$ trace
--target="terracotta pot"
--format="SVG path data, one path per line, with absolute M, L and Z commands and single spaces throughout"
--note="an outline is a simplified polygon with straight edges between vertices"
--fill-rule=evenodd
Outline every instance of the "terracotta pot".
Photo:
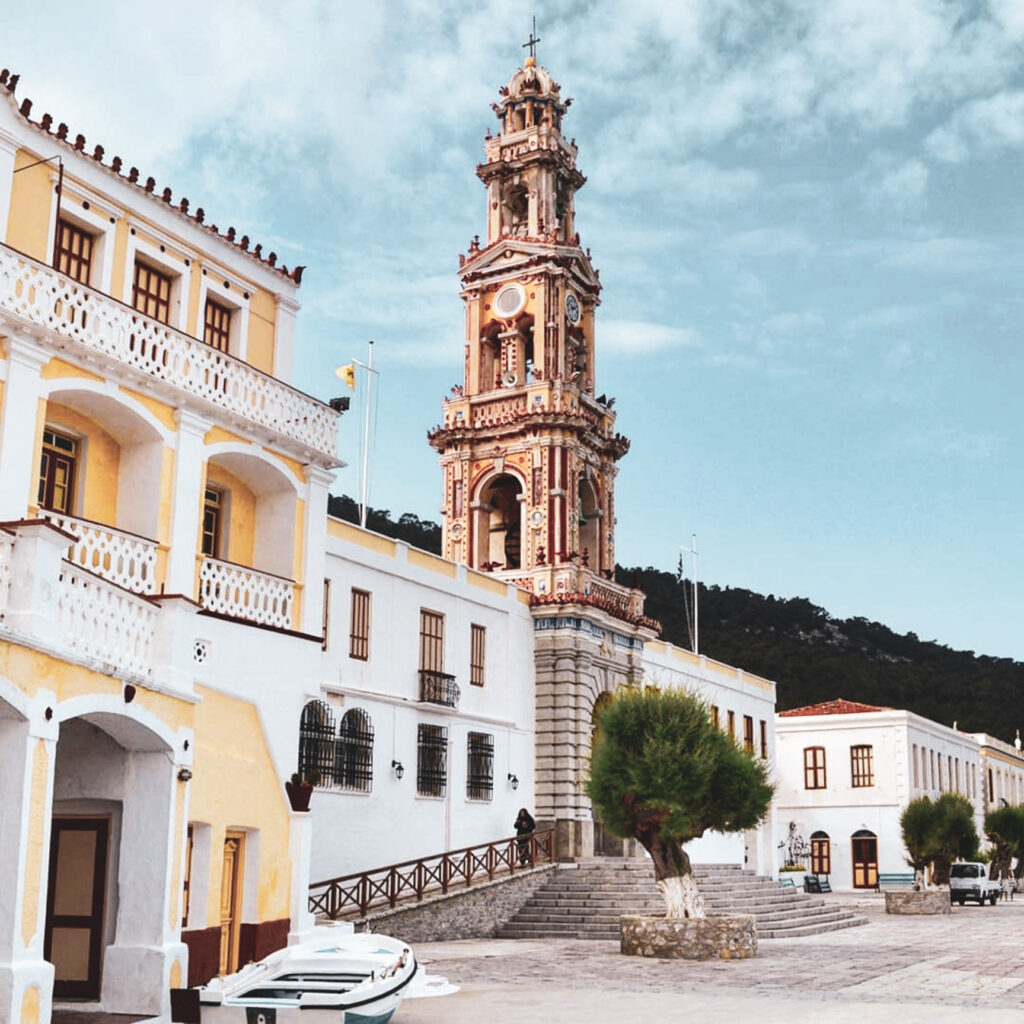
M 307 812 L 309 808 L 311 796 L 314 787 L 308 783 L 295 784 L 289 781 L 285 781 L 285 786 L 292 810 L 298 812 Z

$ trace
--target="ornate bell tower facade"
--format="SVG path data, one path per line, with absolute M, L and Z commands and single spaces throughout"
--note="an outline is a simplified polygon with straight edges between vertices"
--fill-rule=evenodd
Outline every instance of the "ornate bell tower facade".
M 485 139 L 485 161 L 477 169 L 487 197 L 486 242 L 475 239 L 459 264 L 466 318 L 464 380 L 444 402 L 444 421 L 428 434 L 443 469 L 443 554 L 530 590 L 535 627 L 536 730 L 535 799 L 537 825 L 555 827 L 558 857 L 587 857 L 597 852 L 622 853 L 622 843 L 604 839 L 582 787 L 588 770 L 595 705 L 618 687 L 642 684 L 644 640 L 655 637 L 658 625 L 643 616 L 643 593 L 614 583 L 614 484 L 618 462 L 630 445 L 614 428 L 613 400 L 596 396 L 595 314 L 601 283 L 575 228 L 575 194 L 586 180 L 576 167 L 577 146 L 562 136 L 562 122 L 571 100 L 562 100 L 559 86 L 531 55 L 500 92 L 497 133 Z
M 476 169 L 487 196 L 486 243 L 475 240 L 459 262 L 466 322 L 464 381 L 444 404 L 444 423 L 429 435 L 440 455 L 444 474 L 444 555 L 473 567 L 513 577 L 537 593 L 550 592 L 549 568 L 571 562 L 609 576 L 614 567 L 614 481 L 617 461 L 628 449 L 628 440 L 614 433 L 614 416 L 607 401 L 594 398 L 596 369 L 594 323 L 601 286 L 588 254 L 581 250 L 574 223 L 574 195 L 586 180 L 576 167 L 576 145 L 563 137 L 560 127 L 569 104 L 547 71 L 529 56 L 492 106 L 499 120 L 498 134 L 486 137 L 486 160 Z

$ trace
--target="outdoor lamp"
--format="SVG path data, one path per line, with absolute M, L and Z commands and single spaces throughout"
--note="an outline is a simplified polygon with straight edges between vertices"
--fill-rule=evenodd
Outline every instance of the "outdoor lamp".
M 396 760 L 392 760 L 391 765 L 397 779 L 401 780 L 404 774 L 404 768 L 400 761 Z

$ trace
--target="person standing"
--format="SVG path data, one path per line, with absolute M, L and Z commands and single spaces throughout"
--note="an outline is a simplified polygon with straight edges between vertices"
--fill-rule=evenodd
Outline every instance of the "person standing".
M 518 837 L 529 836 L 535 831 L 535 821 L 526 808 L 521 808 L 516 819 L 514 826 Z M 519 838 L 517 843 L 519 863 L 522 867 L 532 864 L 532 858 L 530 848 L 530 840 L 526 838 Z

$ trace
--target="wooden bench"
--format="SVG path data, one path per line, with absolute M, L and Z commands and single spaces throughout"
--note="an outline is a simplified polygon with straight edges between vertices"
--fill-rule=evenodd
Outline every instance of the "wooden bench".
M 880 891 L 884 889 L 907 888 L 913 888 L 915 881 L 915 876 L 913 872 L 907 873 L 879 873 L 876 880 L 875 891 Z
M 831 893 L 832 891 L 828 878 L 811 874 L 807 874 L 804 879 L 804 892 L 817 894 L 822 893 Z

